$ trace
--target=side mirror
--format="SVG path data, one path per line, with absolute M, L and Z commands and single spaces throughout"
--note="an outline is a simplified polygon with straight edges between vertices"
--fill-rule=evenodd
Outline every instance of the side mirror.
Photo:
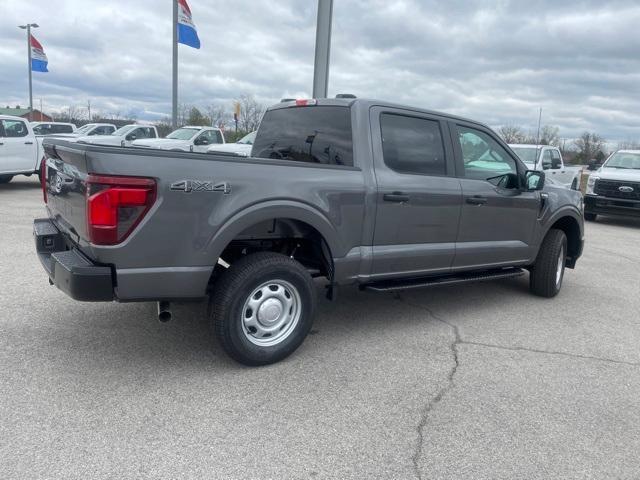
M 126 139 L 130 141 L 136 140 L 137 136 L 135 134 L 131 134 L 127 136 Z
M 552 159 L 551 168 L 552 169 L 560 169 L 561 167 L 561 163 L 560 159 Z
M 533 170 L 527 170 L 525 173 L 525 189 L 528 191 L 535 191 L 542 190 L 544 186 L 545 180 L 545 173 L 541 171 Z
M 197 142 L 198 145 L 208 145 L 209 143 L 208 139 L 206 138 L 201 138 L 203 139 L 199 139 Z

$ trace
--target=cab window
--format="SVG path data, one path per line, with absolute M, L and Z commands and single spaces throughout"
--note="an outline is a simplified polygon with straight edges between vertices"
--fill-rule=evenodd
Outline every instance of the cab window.
M 446 175 L 446 165 L 443 139 L 438 121 L 410 116 L 383 113 L 380 118 L 384 162 L 390 168 L 400 173 L 427 175 Z
M 2 120 L 2 123 L 5 137 L 24 137 L 28 135 L 28 130 L 25 123 L 21 121 L 15 120 Z
M 458 140 L 462 155 L 464 166 L 464 177 L 479 180 L 493 180 L 510 173 L 517 174 L 517 163 L 499 143 L 488 134 L 480 130 L 465 126 L 457 125 Z
M 550 149 L 546 149 L 543 154 L 542 162 L 543 168 L 544 170 L 551 169 L 552 167 L 552 152 Z

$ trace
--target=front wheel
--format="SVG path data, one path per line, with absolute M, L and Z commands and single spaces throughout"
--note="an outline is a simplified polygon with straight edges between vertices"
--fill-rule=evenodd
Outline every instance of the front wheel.
M 0 175 L 0 184 L 4 184 L 8 183 L 12 180 L 13 176 L 14 175 Z
M 567 238 L 563 231 L 556 229 L 552 229 L 548 233 L 543 242 L 530 274 L 530 289 L 532 293 L 539 296 L 548 298 L 556 296 L 561 289 L 565 268 L 567 252 Z
M 271 252 L 259 252 L 242 258 L 230 266 L 214 285 L 212 318 L 215 334 L 225 351 L 238 362 L 252 366 L 271 364 L 286 358 L 302 344 L 312 326 L 316 305 L 316 292 L 311 276 L 300 263 L 284 255 Z

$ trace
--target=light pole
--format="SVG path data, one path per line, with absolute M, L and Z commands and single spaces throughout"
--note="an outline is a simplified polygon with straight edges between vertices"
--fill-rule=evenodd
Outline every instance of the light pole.
M 25 25 L 20 25 L 19 28 L 26 29 L 27 33 L 28 64 L 29 93 L 29 121 L 33 121 L 33 105 L 32 82 L 32 74 L 31 41 L 31 28 L 37 28 L 40 26 L 35 23 L 30 23 Z
M 318 0 L 317 27 L 316 34 L 315 57 L 314 68 L 313 91 L 312 98 L 326 98 L 328 94 L 328 84 L 330 56 L 331 34 L 333 7 L 333 0 Z
M 178 103 L 178 0 L 173 0 L 172 5 L 173 18 L 172 55 L 172 127 L 177 129 Z

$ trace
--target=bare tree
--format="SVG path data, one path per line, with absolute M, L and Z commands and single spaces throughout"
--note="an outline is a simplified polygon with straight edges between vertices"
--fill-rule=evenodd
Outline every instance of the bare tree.
M 503 126 L 498 129 L 498 133 L 506 143 L 513 144 L 519 143 L 523 143 L 525 135 L 521 127 L 513 124 L 508 124 Z
M 617 146 L 617 150 L 640 150 L 640 141 L 636 140 L 629 139 L 622 141 L 618 142 Z
M 209 120 L 209 123 L 211 126 L 218 127 L 222 125 L 227 117 L 227 113 L 226 109 L 224 105 L 216 104 L 211 104 L 204 109 Z
M 540 137 L 539 142 L 541 145 L 545 145 L 560 146 L 559 127 L 550 125 L 544 125 L 540 132 Z
M 239 123 L 239 129 L 245 132 L 250 132 L 257 129 L 266 110 L 266 106 L 257 102 L 252 95 L 243 95 L 237 100 L 240 105 L 240 113 L 238 121 Z
M 596 157 L 604 155 L 605 139 L 594 132 L 589 132 L 585 131 L 581 136 L 574 141 L 574 143 L 578 151 L 577 159 L 583 162 L 588 162 Z

